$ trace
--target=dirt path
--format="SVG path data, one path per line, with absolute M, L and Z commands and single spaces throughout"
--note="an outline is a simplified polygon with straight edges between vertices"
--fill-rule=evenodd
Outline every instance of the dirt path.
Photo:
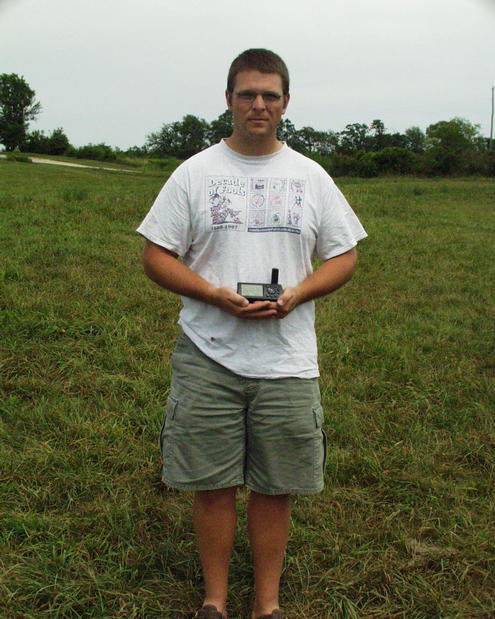
M 68 162 L 57 161 L 49 159 L 35 157 L 29 156 L 30 159 L 33 163 L 42 164 L 61 165 L 65 166 L 82 168 L 93 169 L 100 169 L 112 171 L 124 172 L 133 173 L 137 173 L 137 170 L 132 170 L 121 168 L 115 168 L 100 166 L 94 166 L 83 164 L 74 163 Z M 1 153 L 0 158 L 6 158 L 7 156 Z

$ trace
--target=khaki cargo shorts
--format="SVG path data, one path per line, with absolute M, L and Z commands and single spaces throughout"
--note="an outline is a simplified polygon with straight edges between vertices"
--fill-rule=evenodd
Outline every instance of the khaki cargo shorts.
M 323 416 L 317 379 L 286 378 L 278 379 L 255 379 L 239 376 L 204 355 L 185 334 L 180 333 L 172 358 L 172 382 L 160 436 L 160 447 L 163 459 L 163 482 L 171 487 L 198 491 L 244 485 L 250 489 L 263 494 L 312 494 L 322 491 L 326 452 L 326 439 L 322 428 Z

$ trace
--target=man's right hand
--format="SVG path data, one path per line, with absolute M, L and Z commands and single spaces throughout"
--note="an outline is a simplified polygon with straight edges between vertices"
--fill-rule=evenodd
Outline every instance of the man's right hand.
M 275 302 L 265 301 L 256 301 L 251 303 L 244 297 L 240 295 L 230 288 L 225 286 L 214 289 L 209 302 L 225 311 L 241 319 L 251 319 L 251 320 L 275 318 L 277 314 L 277 308 Z

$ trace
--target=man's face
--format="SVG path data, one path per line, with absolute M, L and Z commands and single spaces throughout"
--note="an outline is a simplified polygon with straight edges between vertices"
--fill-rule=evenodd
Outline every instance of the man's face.
M 236 76 L 233 94 L 226 93 L 228 109 L 233 113 L 234 132 L 239 138 L 248 140 L 249 142 L 275 137 L 277 128 L 282 116 L 285 112 L 289 101 L 289 95 L 284 95 L 281 75 L 262 73 L 256 70 L 240 71 Z

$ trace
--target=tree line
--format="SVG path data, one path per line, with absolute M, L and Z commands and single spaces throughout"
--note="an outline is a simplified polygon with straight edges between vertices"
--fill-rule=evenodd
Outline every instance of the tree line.
M 481 135 L 479 127 L 464 119 L 456 117 L 429 125 L 424 133 L 418 126 L 409 127 L 404 133 L 387 131 L 382 120 L 376 119 L 369 125 L 362 123 L 350 123 L 341 131 L 322 131 L 307 126 L 297 129 L 288 118 L 282 119 L 278 129 L 279 138 L 295 150 L 315 159 L 333 176 L 349 175 L 371 177 L 383 174 L 456 175 L 472 174 L 495 175 L 495 152 L 490 149 L 489 140 Z M 210 123 L 189 113 L 182 120 L 164 124 L 160 130 L 149 134 L 143 146 L 135 146 L 123 151 L 103 143 L 73 147 L 62 128 L 54 129 L 49 136 L 42 131 L 28 131 L 29 122 L 41 111 L 40 103 L 35 101 L 35 93 L 23 79 L 15 74 L 1 74 L 0 79 L 0 141 L 7 151 L 18 149 L 23 152 L 71 156 L 88 159 L 113 160 L 123 157 L 150 157 L 186 159 L 232 134 L 232 114 L 227 110 Z
M 297 129 L 289 119 L 283 118 L 278 129 L 278 137 L 295 150 L 317 160 L 332 176 L 351 175 L 371 177 L 383 174 L 409 174 L 442 175 L 479 174 L 495 175 L 495 153 L 489 150 L 489 141 L 480 134 L 479 127 L 462 118 L 455 118 L 429 125 L 425 133 L 417 126 L 410 127 L 403 133 L 388 133 L 381 119 L 373 120 L 370 126 L 363 123 L 350 123 L 340 132 L 318 130 L 307 126 Z M 211 123 L 192 115 L 185 115 L 182 120 L 163 125 L 160 131 L 149 134 L 142 152 L 160 156 L 173 156 L 183 160 L 232 133 L 232 114 L 227 110 Z

